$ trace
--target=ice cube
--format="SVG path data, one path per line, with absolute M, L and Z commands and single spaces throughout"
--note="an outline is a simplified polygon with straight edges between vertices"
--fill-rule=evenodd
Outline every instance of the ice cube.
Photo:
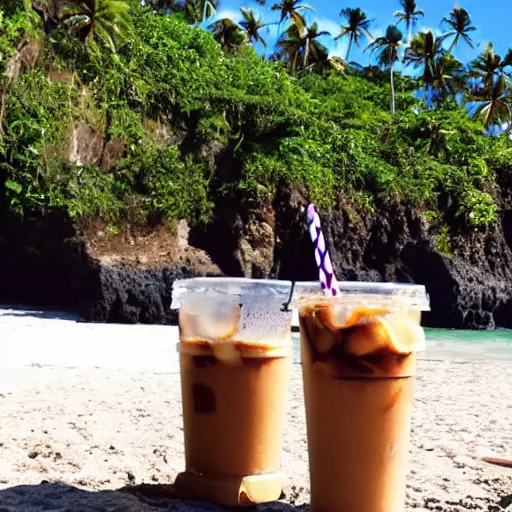
M 180 339 L 191 339 L 199 337 L 198 315 L 190 314 L 188 313 L 182 308 L 179 313 L 179 321 Z
M 323 355 L 329 353 L 334 347 L 339 336 L 338 331 L 334 331 L 327 327 L 321 322 L 317 318 L 315 313 L 313 313 L 308 317 L 305 320 L 307 332 L 310 342 L 318 354 Z
M 225 302 L 220 302 L 204 296 L 201 301 L 197 298 L 188 298 L 182 302 L 179 315 L 180 336 L 184 339 L 189 338 L 200 338 L 213 340 L 220 339 L 229 339 L 237 332 L 240 318 L 240 307 L 236 304 Z
M 404 354 L 424 350 L 426 344 L 424 330 L 416 321 L 412 321 L 404 315 L 395 317 L 391 320 L 387 321 L 390 323 L 389 330 L 391 334 L 391 342 L 395 352 Z
M 193 294 L 195 295 L 186 296 L 182 299 L 181 304 L 180 312 L 186 313 L 188 315 L 198 315 L 202 313 L 204 309 L 205 302 L 207 302 L 204 298 L 197 294 Z
M 219 340 L 211 343 L 214 355 L 217 360 L 230 365 L 236 365 L 241 363 L 241 355 L 238 349 L 235 344 L 230 341 Z
M 240 308 L 238 304 L 219 302 L 213 303 L 205 303 L 202 314 L 200 316 L 201 320 L 199 324 L 201 336 L 213 340 L 220 339 L 224 340 L 232 338 L 238 330 L 240 319 Z
M 336 332 L 344 327 L 351 314 L 351 309 L 345 305 L 339 304 L 335 304 L 330 306 L 321 308 L 316 311 L 316 317 L 324 327 L 328 329 L 332 332 Z
M 336 331 L 342 329 L 346 329 L 358 325 L 367 324 L 373 322 L 374 318 L 384 315 L 388 313 L 388 309 L 380 306 L 360 306 L 355 308 L 341 304 L 334 304 L 317 312 L 318 317 L 324 325 L 332 331 Z
M 363 356 L 377 352 L 383 348 L 390 347 L 391 341 L 391 337 L 385 325 L 380 320 L 375 320 L 374 322 L 362 325 L 355 326 L 347 331 L 345 339 L 344 348 L 346 352 L 355 356 Z
M 415 323 L 410 321 L 405 315 L 389 315 L 391 316 L 375 318 L 371 323 L 364 325 L 359 325 L 351 329 L 347 334 L 345 342 L 345 350 L 349 353 L 358 356 L 362 356 L 381 351 L 387 351 L 397 354 L 406 354 L 424 349 L 425 343 L 425 338 L 423 329 Z

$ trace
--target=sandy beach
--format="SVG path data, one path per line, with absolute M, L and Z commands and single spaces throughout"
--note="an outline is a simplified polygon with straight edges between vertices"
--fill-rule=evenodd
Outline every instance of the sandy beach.
M 118 364 L 105 360 L 104 365 L 90 357 L 81 363 L 79 357 L 56 360 L 56 364 L 49 364 L 50 357 L 42 353 L 32 361 L 11 349 L 11 363 L 1 365 L 0 379 L 0 512 L 18 512 L 124 512 L 220 510 L 207 503 L 163 499 L 117 491 L 125 486 L 170 484 L 184 465 L 179 374 L 174 363 L 152 369 L 150 358 L 134 352 L 135 348 L 128 342 Z M 481 456 L 490 454 L 510 458 L 512 454 L 512 397 L 512 367 L 509 362 L 436 361 L 423 359 L 419 363 L 414 409 L 406 510 L 458 512 L 468 510 L 503 511 L 512 503 L 512 470 L 482 462 Z M 300 365 L 294 364 L 282 460 L 285 476 L 284 499 L 277 503 L 258 507 L 260 511 L 307 509 L 309 500 L 307 455 Z M 32 321 L 32 329 L 16 335 L 29 346 L 26 333 L 39 331 L 42 325 Z M 7 327 L 9 318 L 4 318 L 0 333 L 12 332 Z M 149 340 L 143 347 L 136 350 L 151 351 Z M 139 366 L 128 363 L 140 359 Z M 74 324 L 77 333 L 81 324 Z

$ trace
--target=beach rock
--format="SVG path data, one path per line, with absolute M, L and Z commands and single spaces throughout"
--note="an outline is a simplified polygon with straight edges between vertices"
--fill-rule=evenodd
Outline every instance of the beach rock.
M 82 232 L 62 216 L 54 215 L 41 219 L 19 218 L 6 215 L 0 227 L 0 302 L 9 304 L 28 305 L 77 311 L 82 320 L 95 322 L 176 324 L 176 312 L 171 311 L 172 285 L 176 279 L 198 276 L 217 276 L 223 274 L 204 252 L 187 245 L 188 228 L 181 222 L 175 233 L 169 233 L 165 230 L 127 239 L 123 236 L 109 237 L 96 230 L 96 240 L 90 244 L 91 232 Z
M 280 187 L 273 203 L 254 206 L 232 200 L 217 204 L 213 223 L 206 229 L 190 229 L 184 220 L 170 227 L 161 226 L 144 232 L 111 235 L 103 224 L 76 227 L 64 214 L 54 213 L 43 218 L 22 220 L 6 213 L 0 226 L 0 302 L 56 307 L 78 311 L 84 321 L 132 323 L 175 323 L 177 315 L 169 310 L 174 279 L 196 276 L 220 275 L 297 280 L 316 280 L 317 274 L 312 244 L 304 220 L 308 198 L 302 190 Z M 488 329 L 512 326 L 512 214 L 505 211 L 497 224 L 484 231 L 470 230 L 452 222 L 441 251 L 438 241 L 438 227 L 428 223 L 423 213 L 398 203 L 382 202 L 369 211 L 362 211 L 347 201 L 328 214 L 321 214 L 326 243 L 330 250 L 336 275 L 342 280 L 407 282 L 424 284 L 430 297 L 431 311 L 423 316 L 425 326 L 449 328 Z
M 89 268 L 90 278 L 81 280 L 82 285 L 78 307 L 81 319 L 85 321 L 122 323 L 175 324 L 177 319 L 176 314 L 170 308 L 172 296 L 172 285 L 174 280 L 195 276 L 195 272 L 173 268 L 139 269 L 124 265 L 114 266 L 103 265 L 96 263 Z
M 431 311 L 423 315 L 423 323 L 427 326 L 448 328 L 491 329 L 498 327 L 512 327 L 512 292 L 510 285 L 512 278 L 512 216 L 504 215 L 501 221 L 484 231 L 465 228 L 454 222 L 447 237 L 449 244 L 442 253 L 438 246 L 436 227 L 430 225 L 422 213 L 403 204 L 384 202 L 375 205 L 375 210 L 361 213 L 348 202 L 330 214 L 321 214 L 324 236 L 332 257 L 334 269 L 339 279 L 354 281 L 386 281 L 424 284 L 430 297 Z M 287 279 L 306 280 L 317 278 L 312 245 L 303 223 L 306 198 L 295 191 L 282 190 L 276 199 L 276 236 L 280 241 L 275 252 L 274 268 L 276 277 Z
M 74 288 L 77 292 L 79 314 L 84 321 L 125 323 L 174 324 L 178 321 L 176 311 L 171 311 L 172 290 L 173 282 L 178 279 L 202 276 L 219 276 L 223 275 L 219 268 L 212 262 L 206 253 L 188 245 L 189 229 L 186 221 L 179 221 L 172 231 L 164 228 L 148 233 L 141 233 L 130 236 L 119 235 L 104 237 L 102 241 L 88 242 L 92 238 L 91 229 L 85 231 L 82 235 L 89 264 L 74 269 Z

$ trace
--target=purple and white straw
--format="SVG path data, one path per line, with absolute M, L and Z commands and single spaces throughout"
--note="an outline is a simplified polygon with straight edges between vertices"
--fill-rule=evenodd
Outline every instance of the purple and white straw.
M 307 219 L 311 238 L 315 247 L 315 257 L 319 273 L 319 278 L 322 290 L 326 296 L 337 296 L 339 293 L 337 281 L 334 273 L 330 256 L 326 246 L 324 237 L 321 228 L 320 216 L 316 207 L 314 204 L 310 204 L 307 209 Z

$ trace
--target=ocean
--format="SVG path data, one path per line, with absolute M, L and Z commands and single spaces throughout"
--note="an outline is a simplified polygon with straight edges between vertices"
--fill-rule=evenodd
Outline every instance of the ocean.
M 478 361 L 501 360 L 512 360 L 512 330 L 504 329 L 499 329 L 492 331 L 454 330 L 425 328 L 427 349 L 419 354 L 419 359 L 435 360 Z M 297 341 L 294 345 L 294 359 L 299 360 L 298 334 L 293 334 Z
M 512 330 L 504 329 L 498 329 L 491 331 L 457 330 L 433 329 L 426 329 L 427 347 L 426 351 L 422 353 L 421 357 L 427 359 L 458 359 L 475 361 L 482 360 L 512 360 Z

